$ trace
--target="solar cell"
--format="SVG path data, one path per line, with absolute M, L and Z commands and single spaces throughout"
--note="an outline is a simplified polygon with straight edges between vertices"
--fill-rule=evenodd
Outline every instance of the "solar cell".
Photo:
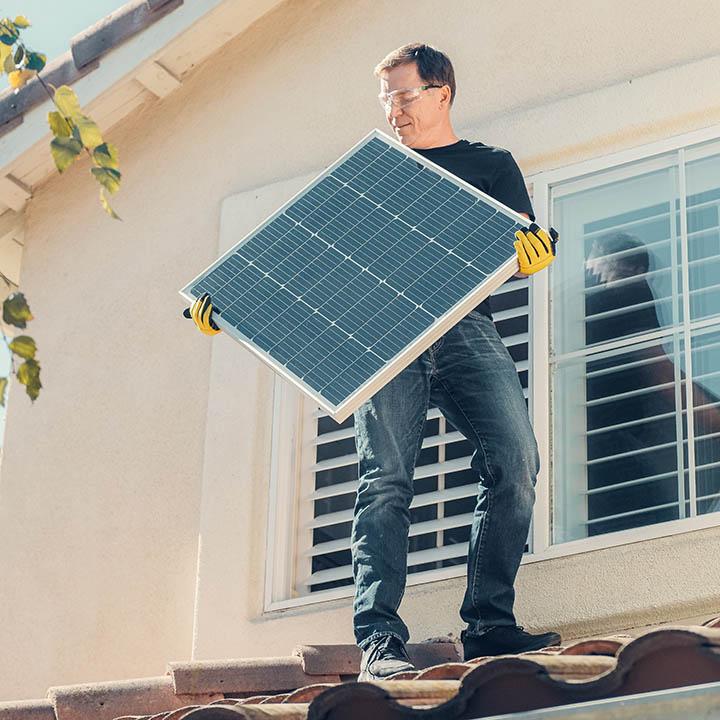
M 517 270 L 514 231 L 526 224 L 525 218 L 377 129 L 372 131 L 327 169 L 179 291 L 190 303 L 205 292 L 211 294 L 216 324 L 305 392 L 337 420 L 343 420 Z

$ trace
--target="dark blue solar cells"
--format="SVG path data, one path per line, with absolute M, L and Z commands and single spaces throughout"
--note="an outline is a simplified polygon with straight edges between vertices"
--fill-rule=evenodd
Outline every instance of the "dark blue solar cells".
M 247 237 L 189 286 L 187 293 L 194 297 L 209 291 L 217 314 L 309 387 L 337 407 L 514 255 L 514 231 L 522 225 L 483 199 L 376 135 L 363 144 L 277 215 Z

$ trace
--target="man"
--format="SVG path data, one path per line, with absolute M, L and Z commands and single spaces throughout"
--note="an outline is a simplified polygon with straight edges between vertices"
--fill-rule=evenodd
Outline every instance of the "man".
M 410 632 L 397 613 L 406 585 L 408 538 L 415 462 L 419 453 L 428 406 L 433 401 L 475 447 L 471 467 L 477 472 L 480 488 L 471 528 L 468 559 L 468 585 L 459 615 L 468 624 L 461 634 L 465 658 L 526 651 L 560 643 L 560 636 L 554 631 L 534 636 L 516 625 L 513 611 L 515 579 L 529 529 L 540 459 L 516 368 L 495 327 L 486 299 L 365 403 L 354 414 L 360 480 L 354 510 L 351 547 L 355 591 L 353 624 L 356 641 L 362 651 L 360 680 L 385 678 L 396 672 L 413 669 L 405 647 Z M 453 132 L 449 114 L 456 90 L 453 67 L 446 55 L 430 46 L 416 42 L 393 51 L 374 70 L 380 81 L 380 99 L 389 123 L 399 141 L 534 221 L 532 208 L 520 170 L 508 150 L 460 139 Z M 553 260 L 557 233 L 551 228 L 552 238 L 533 224 L 516 234 L 519 265 L 523 276 L 544 268 Z M 210 297 L 202 296 L 186 312 L 204 333 L 212 334 L 219 331 L 212 321 Z

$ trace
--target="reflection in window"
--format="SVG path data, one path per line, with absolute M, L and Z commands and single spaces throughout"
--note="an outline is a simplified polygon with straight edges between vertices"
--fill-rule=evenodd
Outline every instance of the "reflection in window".
M 553 538 L 556 543 L 720 510 L 720 381 L 720 338 L 707 317 L 720 317 L 720 243 L 718 213 L 720 198 L 720 154 L 686 162 L 684 189 L 679 184 L 679 159 L 675 153 L 651 160 L 654 170 L 646 171 L 647 163 L 638 163 L 618 179 L 617 170 L 597 174 L 596 186 L 573 192 L 571 182 L 553 198 L 554 223 L 565 241 L 551 278 L 553 300 L 554 496 Z M 704 327 L 694 327 L 698 318 L 704 318 Z M 605 180 L 613 172 L 614 182 Z

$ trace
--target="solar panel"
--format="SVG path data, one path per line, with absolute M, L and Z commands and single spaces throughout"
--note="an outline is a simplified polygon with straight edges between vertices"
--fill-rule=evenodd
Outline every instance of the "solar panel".
M 514 231 L 527 224 L 525 218 L 377 129 L 372 131 L 183 288 L 180 292 L 190 303 L 206 291 L 212 296 L 215 323 L 312 398 L 340 423 L 517 270 Z

